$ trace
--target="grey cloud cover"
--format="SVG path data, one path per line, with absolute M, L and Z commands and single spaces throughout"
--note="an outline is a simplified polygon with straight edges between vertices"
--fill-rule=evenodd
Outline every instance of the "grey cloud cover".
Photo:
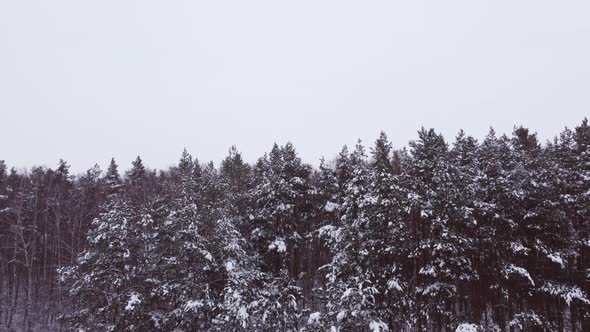
M 548 139 L 567 126 L 575 126 L 590 112 L 590 3 L 586 1 L 170 1 L 0 1 L 0 110 L 1 120 L 0 158 L 20 168 L 41 164 L 54 166 L 59 158 L 67 159 L 78 173 L 98 162 L 104 167 L 113 155 L 125 169 L 138 153 L 150 167 L 163 168 L 176 161 L 185 146 L 202 160 L 220 161 L 231 144 L 236 144 L 250 162 L 270 149 L 272 142 L 292 141 L 306 161 L 315 163 L 320 156 L 332 157 L 343 144 L 353 144 L 358 137 L 371 143 L 383 129 L 398 147 L 416 137 L 415 131 L 421 126 L 434 127 L 451 139 L 460 128 L 480 138 L 493 126 L 500 132 L 510 132 L 514 124 L 524 124 Z

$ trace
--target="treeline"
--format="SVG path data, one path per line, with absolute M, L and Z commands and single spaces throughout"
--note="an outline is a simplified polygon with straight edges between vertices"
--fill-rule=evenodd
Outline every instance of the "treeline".
M 461 131 L 451 144 L 433 130 L 420 130 L 407 149 L 393 149 L 384 132 L 368 150 L 359 142 L 351 151 L 346 146 L 331 163 L 323 160 L 317 170 L 300 160 L 292 144 L 276 145 L 253 165 L 246 163 L 234 147 L 220 165 L 202 164 L 185 150 L 177 166 L 158 172 L 145 168 L 139 156 L 128 171 L 121 175 L 114 160 L 104 174 L 97 165 L 79 177 L 70 175 L 67 163 L 61 160 L 56 170 L 38 167 L 22 174 L 0 162 L 0 229 L 1 247 L 0 329 L 32 330 L 41 326 L 89 331 L 455 331 L 590 331 L 590 127 L 586 119 L 574 130 L 566 129 L 555 139 L 542 145 L 527 128 L 516 127 L 511 137 L 491 132 L 480 142 Z

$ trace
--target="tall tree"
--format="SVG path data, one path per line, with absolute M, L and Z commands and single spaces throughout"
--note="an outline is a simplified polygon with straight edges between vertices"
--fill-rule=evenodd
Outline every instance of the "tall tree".
M 116 163 L 114 158 L 112 158 L 106 173 L 105 176 L 105 182 L 107 187 L 107 191 L 109 195 L 117 193 L 121 189 L 122 183 L 121 177 L 118 171 L 118 166 Z
M 363 229 L 367 222 L 366 217 L 361 211 L 363 200 L 368 189 L 368 168 L 364 147 L 359 140 L 353 153 L 349 157 L 344 150 L 337 163 L 340 170 L 350 170 L 350 175 L 343 185 L 345 186 L 344 199 L 342 206 L 342 225 L 333 232 L 334 241 L 332 247 L 334 255 L 329 267 L 327 291 L 328 296 L 327 313 L 334 329 L 343 331 L 352 330 L 363 330 L 383 327 L 388 328 L 378 315 L 375 296 L 379 290 L 374 284 L 374 278 L 367 265 L 369 252 L 363 246 Z
M 418 132 L 419 139 L 410 143 L 413 160 L 412 168 L 409 174 L 412 179 L 410 183 L 411 197 L 409 202 L 415 214 L 414 221 L 416 225 L 414 254 L 417 258 L 415 267 L 417 271 L 415 288 L 418 312 L 416 324 L 419 329 L 436 328 L 453 328 L 456 315 L 453 304 L 465 301 L 466 294 L 464 290 L 466 283 L 479 278 L 472 262 L 473 242 L 464 231 L 476 225 L 468 207 L 463 202 L 461 192 L 455 181 L 459 176 L 459 171 L 451 161 L 447 145 L 442 136 L 431 129 L 423 129 Z
M 366 253 L 366 266 L 365 270 L 369 275 L 379 294 L 376 299 L 381 316 L 391 330 L 401 330 L 410 326 L 411 317 L 410 306 L 413 300 L 407 281 L 412 276 L 407 274 L 410 263 L 407 258 L 410 254 L 410 234 L 405 223 L 405 211 L 407 192 L 403 187 L 399 175 L 395 173 L 394 163 L 392 157 L 392 147 L 385 133 L 381 132 L 372 149 L 368 175 L 368 190 L 363 199 L 361 210 L 365 221 L 361 226 L 361 251 Z

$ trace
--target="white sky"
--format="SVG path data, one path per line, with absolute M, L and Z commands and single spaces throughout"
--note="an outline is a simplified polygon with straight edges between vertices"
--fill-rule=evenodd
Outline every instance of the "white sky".
M 434 127 L 450 140 L 460 128 L 481 139 L 491 125 L 499 132 L 511 132 L 514 124 L 522 124 L 538 132 L 543 140 L 552 137 L 566 126 L 575 127 L 590 111 L 590 1 L 324 1 L 320 0 L 276 1 L 52 1 L 0 0 L 0 157 L 12 166 L 56 165 L 59 157 L 69 161 L 74 172 L 81 172 L 97 162 L 104 168 L 113 155 L 124 170 L 139 153 L 149 166 L 160 169 L 176 162 L 185 146 L 202 161 L 223 159 L 229 146 L 235 143 L 248 161 L 254 161 L 276 142 L 293 141 L 304 160 L 316 164 L 319 156 L 333 157 L 345 143 L 351 145 L 360 137 L 370 146 L 383 129 L 398 148 L 415 138 L 419 126 Z

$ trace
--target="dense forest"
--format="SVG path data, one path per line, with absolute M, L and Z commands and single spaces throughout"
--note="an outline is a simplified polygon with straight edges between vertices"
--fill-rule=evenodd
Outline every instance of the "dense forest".
M 433 130 L 422 129 L 407 148 L 394 149 L 383 132 L 371 146 L 344 147 L 334 159 L 322 160 L 317 169 L 301 161 L 292 143 L 274 146 L 254 164 L 247 164 L 234 146 L 220 165 L 201 163 L 185 150 L 174 168 L 155 171 L 146 167 L 139 156 L 124 173 L 114 160 L 104 172 L 97 165 L 80 175 L 70 174 L 68 162 L 60 160 L 56 168 L 36 167 L 20 172 L 0 160 L 0 330 L 160 331 L 590 331 L 590 127 L 587 121 L 547 142 L 539 142 L 535 133 L 517 126 L 510 136 L 497 134 L 492 130 L 480 141 L 460 131 L 452 143 Z

